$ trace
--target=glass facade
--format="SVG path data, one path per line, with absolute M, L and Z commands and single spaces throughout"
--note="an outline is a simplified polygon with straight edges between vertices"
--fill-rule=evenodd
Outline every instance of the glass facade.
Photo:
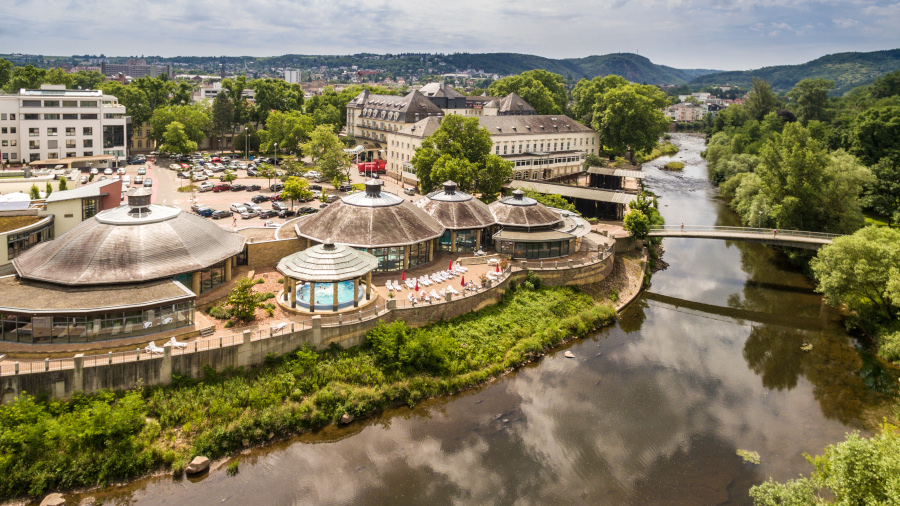
M 90 342 L 141 336 L 194 325 L 194 301 L 188 301 L 149 309 L 138 309 L 80 316 L 28 316 L 9 314 L 0 314 L 0 340 L 23 343 L 46 344 Z
M 409 263 L 409 267 L 413 267 L 424 264 L 428 262 L 428 248 L 429 240 L 421 243 L 415 244 L 410 246 Z
M 37 229 L 16 234 L 11 234 L 7 236 L 8 250 L 8 259 L 12 260 L 35 245 L 41 242 L 53 239 L 53 221 L 49 222 Z
M 499 241 L 500 253 L 508 254 L 517 259 L 537 259 L 556 258 L 566 256 L 570 254 L 570 250 L 574 244 L 574 240 L 568 240 L 541 242 L 518 242 L 503 240 Z
M 231 261 L 229 259 L 212 265 L 200 271 L 200 294 L 201 294 L 221 284 L 225 281 L 225 261 Z M 190 281 L 185 286 L 189 287 L 192 285 Z
M 378 259 L 378 267 L 374 270 L 377 272 L 398 271 L 403 269 L 404 257 L 404 247 L 398 247 L 374 248 L 367 250 Z
M 477 230 L 460 230 L 456 232 L 456 240 L 457 252 L 471 252 L 475 251 L 476 235 L 479 231 Z

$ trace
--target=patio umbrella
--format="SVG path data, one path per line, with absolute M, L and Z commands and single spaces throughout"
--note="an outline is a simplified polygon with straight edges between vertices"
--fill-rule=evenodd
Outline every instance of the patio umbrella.
M 500 265 L 499 267 L 499 263 L 497 263 L 496 266 L 496 272 L 499 273 L 501 272 Z
M 405 281 L 406 279 L 405 274 L 405 270 L 402 271 L 401 280 Z
M 465 286 L 465 283 L 464 274 L 461 279 L 461 286 Z
M 448 271 L 452 270 L 452 260 L 449 262 Z
M 419 291 L 419 283 L 417 278 L 416 281 L 414 292 L 415 291 Z

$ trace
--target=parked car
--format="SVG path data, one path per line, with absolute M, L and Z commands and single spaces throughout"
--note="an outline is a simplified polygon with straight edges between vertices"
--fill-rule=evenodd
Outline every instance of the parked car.
M 285 200 L 281 194 L 282 193 L 275 193 L 277 194 L 273 194 L 269 199 L 271 201 L 283 201 Z
M 259 191 L 261 190 L 261 186 L 259 185 L 254 184 L 250 185 L 247 185 L 246 187 L 246 191 L 251 192 L 255 191 Z
M 242 204 L 238 203 L 235 203 L 231 204 L 230 209 L 232 212 L 241 213 L 247 210 L 246 206 Z
M 260 195 L 256 195 L 251 198 L 251 202 L 254 203 L 260 203 L 269 201 L 269 197 L 268 196 Z
M 278 212 L 274 210 L 261 210 L 258 214 L 258 215 L 261 219 L 265 219 L 272 218 L 277 216 Z
M 190 174 L 191 173 L 187 172 L 179 171 L 181 172 L 177 172 L 176 176 L 179 178 L 184 179 L 188 179 L 190 178 Z
M 125 175 L 126 173 L 126 169 L 123 167 L 117 170 L 118 175 Z
M 411 187 L 407 187 L 405 188 L 404 189 L 404 193 L 407 195 L 415 195 L 415 188 Z
M 122 176 L 123 185 L 124 184 L 126 185 L 130 184 L 131 180 L 131 177 L 128 175 L 124 175 L 126 176 Z
M 207 207 L 207 206 L 197 203 L 193 203 L 190 208 L 192 212 L 197 212 L 199 208 L 203 207 Z
M 309 185 L 309 189 L 313 191 L 317 191 L 321 192 L 322 190 L 322 186 L 317 184 L 311 184 L 313 185 Z
M 81 176 L 80 180 L 80 184 L 84 184 L 87 183 L 88 179 L 88 177 L 86 176 Z
M 211 217 L 214 219 L 219 219 L 224 218 L 231 217 L 233 213 L 231 211 L 227 210 L 217 210 L 212 213 Z
M 242 184 L 232 184 L 231 187 L 231 191 L 242 191 L 246 190 L 246 186 Z
M 143 184 L 144 187 L 151 187 L 153 186 L 153 182 L 152 178 L 147 177 L 149 178 L 144 179 Z
M 316 209 L 312 207 L 302 207 L 304 208 L 300 208 L 297 212 L 297 215 L 301 215 L 313 214 L 319 211 Z
M 344 192 L 348 192 L 353 189 L 352 185 L 347 183 L 344 183 L 339 186 L 338 190 Z
M 198 188 L 199 192 L 205 192 L 210 191 L 216 186 L 212 183 L 207 181 L 200 184 Z
M 305 177 L 309 179 L 315 179 L 321 177 L 321 174 L 317 171 L 312 170 L 314 171 L 310 171 L 306 172 Z
M 332 203 L 338 200 L 340 197 L 336 195 L 328 195 L 327 199 L 326 197 L 326 202 L 328 203 Z
M 282 183 L 277 183 L 270 185 L 269 189 L 273 192 L 279 192 L 283 190 L 284 186 Z
M 146 168 L 144 167 L 139 167 L 137 171 L 138 175 L 146 175 Z
M 107 177 L 105 176 L 100 176 L 98 180 L 98 181 L 102 181 L 107 180 Z
M 209 179 L 205 174 L 201 174 L 197 175 L 194 175 L 194 181 L 205 181 Z
M 210 177 L 212 177 L 216 174 L 210 169 L 204 169 L 203 173 L 207 176 Z
M 212 190 L 214 192 L 230 191 L 232 186 L 226 183 L 218 183 L 220 184 L 215 184 Z
M 135 184 L 142 184 L 144 179 L 143 176 L 137 175 L 139 176 L 135 176 L 134 181 Z
M 282 211 L 278 211 L 277 215 L 281 218 L 285 218 L 290 217 L 295 215 L 295 212 L 292 210 L 280 210 Z
M 258 171 L 254 168 L 248 168 L 247 171 L 247 175 L 250 177 L 255 177 L 258 173 Z
M 196 213 L 200 215 L 206 217 L 210 217 L 216 211 L 206 206 L 201 206 L 197 209 Z
M 90 174 L 94 175 L 98 175 L 99 173 L 99 169 L 97 168 L 91 168 L 90 170 Z
M 241 218 L 244 219 L 249 219 L 255 216 L 256 215 L 254 211 L 250 210 L 245 210 L 244 212 L 240 213 Z
M 287 210 L 288 206 L 282 202 L 272 202 L 271 206 L 274 210 L 278 211 Z
M 111 175 L 113 174 L 113 170 L 110 168 L 106 168 L 104 171 L 104 175 Z
M 248 208 L 248 210 L 250 210 L 258 214 L 264 211 L 263 210 L 258 204 L 251 204 Z

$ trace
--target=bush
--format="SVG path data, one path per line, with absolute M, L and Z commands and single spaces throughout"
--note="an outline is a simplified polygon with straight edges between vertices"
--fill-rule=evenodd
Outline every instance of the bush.
M 235 322 L 232 320 L 228 320 L 224 325 L 225 328 L 231 328 L 235 326 Z
M 221 305 L 216 306 L 211 306 L 207 309 L 207 313 L 214 318 L 226 320 L 232 318 L 232 311 L 228 308 Z
M 262 302 L 271 299 L 275 298 L 275 294 L 272 292 L 267 292 L 259 294 L 258 295 L 259 301 Z
M 680 162 L 676 162 L 672 161 L 674 162 L 669 162 L 663 166 L 663 169 L 668 170 L 678 171 L 683 169 L 684 167 L 684 163 Z
M 261 278 L 254 280 L 254 284 L 261 284 L 265 282 L 266 281 L 262 278 Z
M 277 283 L 282 284 L 283 284 L 285 280 L 284 279 L 283 277 L 277 280 Z
M 237 285 L 230 293 L 226 302 L 230 306 L 232 315 L 237 318 L 243 321 L 252 321 L 255 317 L 255 311 L 260 304 L 258 295 L 252 291 L 252 286 L 263 280 L 255 281 L 248 277 L 245 277 L 238 281 Z
M 237 474 L 239 471 L 239 461 L 237 460 L 232 460 L 228 465 L 226 471 L 229 476 L 233 476 Z

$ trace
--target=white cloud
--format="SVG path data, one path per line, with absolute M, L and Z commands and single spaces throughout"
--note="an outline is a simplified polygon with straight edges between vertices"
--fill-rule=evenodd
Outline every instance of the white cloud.
M 839 18 L 833 20 L 834 24 L 842 28 L 850 28 L 858 26 L 861 23 L 857 20 L 852 18 Z

